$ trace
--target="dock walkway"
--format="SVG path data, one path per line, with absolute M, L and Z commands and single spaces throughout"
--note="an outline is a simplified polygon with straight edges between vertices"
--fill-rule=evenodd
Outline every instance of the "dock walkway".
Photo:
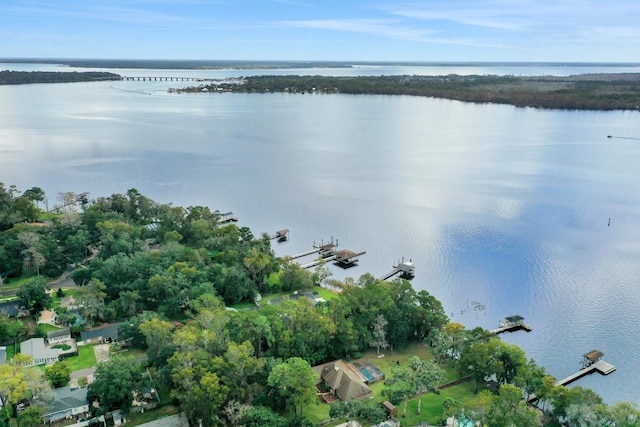
M 584 376 L 597 372 L 603 375 L 608 375 L 616 370 L 615 366 L 612 365 L 602 360 L 598 360 L 598 361 L 582 369 L 576 373 L 565 378 L 557 382 L 556 385 L 566 385 L 571 383 L 575 381 Z
M 415 275 L 415 264 L 411 261 L 405 262 L 403 257 L 402 262 L 398 261 L 397 265 L 393 266 L 393 270 L 379 277 L 378 280 L 385 281 L 399 274 L 405 279 L 412 279 Z

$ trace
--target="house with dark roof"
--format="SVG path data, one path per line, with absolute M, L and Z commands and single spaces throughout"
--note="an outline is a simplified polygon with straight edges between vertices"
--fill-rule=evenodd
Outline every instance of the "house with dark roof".
M 56 349 L 50 349 L 45 346 L 44 338 L 32 338 L 20 343 L 20 351 L 21 353 L 32 357 L 32 362 L 30 366 L 50 363 L 54 363 L 59 360 L 59 351 Z
M 67 386 L 59 388 L 53 390 L 54 394 L 54 400 L 47 404 L 46 411 L 42 416 L 44 423 L 52 423 L 60 420 L 67 419 L 78 416 L 84 417 L 89 411 L 89 403 L 87 399 L 87 388 L 78 388 L 72 389 Z
M 4 312 L 7 316 L 12 317 L 18 317 L 21 312 L 20 307 L 21 301 L 17 300 L 11 301 L 0 302 L 0 312 Z
M 118 341 L 119 338 L 118 333 L 118 327 L 125 322 L 116 322 L 114 323 L 106 324 L 83 331 L 80 333 L 82 344 L 85 345 L 97 343 L 102 343 L 106 341 Z
M 47 333 L 47 342 L 50 344 L 55 344 L 65 342 L 71 340 L 71 333 L 70 328 L 63 328 L 63 329 L 52 331 Z
M 361 400 L 372 396 L 372 391 L 347 364 L 339 360 L 322 365 L 313 368 L 314 372 L 320 376 L 320 381 L 324 383 L 331 393 L 345 402 L 352 400 Z

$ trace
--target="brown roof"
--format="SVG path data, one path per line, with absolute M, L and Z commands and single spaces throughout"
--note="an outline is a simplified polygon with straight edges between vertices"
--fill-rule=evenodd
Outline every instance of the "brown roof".
M 329 243 L 330 244 L 326 244 L 319 247 L 318 249 L 323 250 L 328 250 L 332 249 L 336 247 L 336 245 Z
M 384 401 L 382 404 L 389 412 L 393 412 L 396 408 L 392 403 L 388 401 Z
M 335 254 L 338 259 L 343 259 L 345 260 L 354 257 L 358 255 L 357 253 L 347 249 L 346 249 L 336 252 Z
M 605 354 L 598 350 L 594 350 L 585 354 L 584 353 L 584 357 L 588 359 L 593 362 L 599 359 Z
M 337 394 L 340 399 L 344 401 L 348 401 L 353 399 L 358 400 L 368 396 L 372 393 L 371 389 L 359 380 L 356 375 L 352 374 L 346 364 L 341 361 L 335 361 L 324 366 L 321 373 L 321 377 L 329 388 Z

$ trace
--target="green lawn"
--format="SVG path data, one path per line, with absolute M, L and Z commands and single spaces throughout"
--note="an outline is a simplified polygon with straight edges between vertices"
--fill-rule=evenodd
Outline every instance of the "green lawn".
M 27 281 L 35 277 L 31 276 L 27 276 L 29 277 L 12 278 L 8 279 L 3 285 L 2 291 L 15 291 L 17 292 L 22 285 Z
M 37 326 L 38 330 L 42 331 L 42 332 L 46 333 L 59 330 L 63 328 L 61 326 L 53 325 L 46 323 L 44 323 Z
M 97 365 L 95 354 L 92 346 L 78 346 L 78 356 L 71 357 L 64 360 L 69 366 L 71 372 L 92 367 Z
M 339 297 L 340 296 L 336 293 L 324 288 L 317 286 L 316 286 L 311 290 L 318 292 L 321 297 L 328 301 Z
M 64 297 L 57 297 L 57 289 L 52 292 L 52 309 L 59 307 L 62 299 L 68 296 L 73 296 L 76 300 L 80 297 L 82 293 L 82 289 L 78 288 L 63 288 Z
M 315 425 L 322 421 L 328 420 L 330 418 L 329 415 L 330 405 L 320 402 L 319 399 L 315 399 L 312 403 L 308 403 L 303 406 L 303 415 L 308 419 Z

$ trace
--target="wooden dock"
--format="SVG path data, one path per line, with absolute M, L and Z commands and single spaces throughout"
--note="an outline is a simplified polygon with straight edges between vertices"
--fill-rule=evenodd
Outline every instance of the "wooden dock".
M 393 266 L 393 270 L 379 277 L 378 280 L 384 281 L 394 277 L 399 274 L 401 278 L 408 279 L 412 279 L 415 275 L 415 264 L 411 261 L 405 262 L 403 258 L 402 262 L 398 262 L 397 266 Z
M 564 386 L 573 382 L 587 375 L 597 372 L 603 375 L 608 375 L 616 370 L 615 366 L 612 365 L 602 360 L 600 360 L 587 367 L 582 369 L 576 373 L 557 382 L 556 381 L 556 385 L 562 385 Z
M 312 250 L 290 256 L 289 259 L 293 260 L 316 254 L 318 255 L 317 258 L 310 262 L 304 264 L 300 264 L 300 267 L 304 269 L 309 269 L 317 266 L 323 263 L 329 262 L 333 262 L 334 264 L 343 268 L 348 268 L 357 265 L 358 257 L 366 253 L 366 251 L 356 252 L 346 249 L 338 251 L 338 240 L 334 241 L 332 237 L 330 243 L 326 244 L 322 243 L 318 246 L 314 244 Z
M 238 218 L 234 216 L 233 217 L 233 212 L 227 212 L 225 213 L 221 213 L 220 215 L 220 219 L 218 220 L 218 224 L 227 224 L 233 222 L 237 222 Z
M 283 242 L 288 240 L 289 229 L 283 229 L 283 230 L 279 230 L 277 231 L 272 235 L 270 237 L 271 240 L 276 240 L 279 242 Z
M 524 318 L 518 315 L 514 315 L 506 318 L 499 323 L 499 328 L 495 329 L 489 331 L 489 333 L 497 335 L 503 333 L 510 332 L 514 332 L 522 330 L 526 331 L 527 333 L 532 331 L 532 327 L 524 323 Z
M 366 254 L 366 251 L 356 252 L 346 249 L 339 251 L 334 253 L 334 264 L 343 268 L 349 268 L 356 265 L 358 261 L 358 256 Z
M 303 269 L 310 269 L 315 267 L 319 265 L 324 262 L 324 263 L 333 261 L 335 259 L 334 255 L 326 258 L 319 258 L 309 263 L 303 264 L 299 266 Z

